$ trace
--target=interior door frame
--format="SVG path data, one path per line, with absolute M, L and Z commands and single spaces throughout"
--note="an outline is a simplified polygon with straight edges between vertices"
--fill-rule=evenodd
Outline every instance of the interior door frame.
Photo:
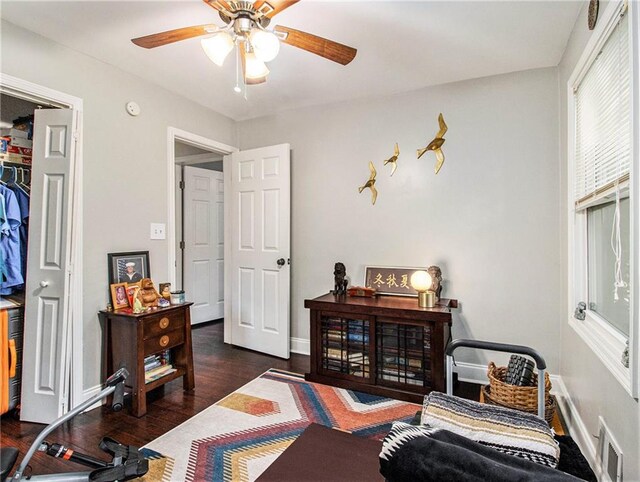
M 83 309 L 83 164 L 82 136 L 83 130 L 83 99 L 18 78 L 0 72 L 0 93 L 6 94 L 36 103 L 43 103 L 73 110 L 76 116 L 77 130 L 73 135 L 76 140 L 75 164 L 73 172 L 72 185 L 70 192 L 72 208 L 70 215 L 71 224 L 69 271 L 71 282 L 69 294 L 69 322 L 72 329 L 71 346 L 71 366 L 70 405 L 67 409 L 75 407 L 86 400 L 94 394 L 94 388 L 83 389 L 83 326 L 84 322 Z
M 167 134 L 167 168 L 168 182 L 167 186 L 168 208 L 167 228 L 168 260 L 168 271 L 169 281 L 174 287 L 176 282 L 176 230 L 175 219 L 176 215 L 175 208 L 176 203 L 175 194 L 175 140 L 192 146 L 217 153 L 225 156 L 239 150 L 238 148 L 174 127 L 168 127 Z M 230 265 L 227 261 L 230 257 L 230 237 L 229 226 L 230 214 L 229 210 L 230 204 L 230 189 L 228 189 L 230 178 L 230 166 L 223 160 L 224 188 L 224 256 L 225 260 L 224 265 L 224 319 L 231 320 L 231 301 L 232 292 L 229 285 L 230 274 L 229 269 Z M 231 323 L 224 323 L 224 343 L 231 343 Z

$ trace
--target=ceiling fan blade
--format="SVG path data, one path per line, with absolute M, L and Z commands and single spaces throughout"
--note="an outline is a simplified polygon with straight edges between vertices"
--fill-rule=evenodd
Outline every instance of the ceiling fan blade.
M 238 47 L 240 53 L 244 83 L 247 85 L 255 85 L 265 83 L 267 79 L 267 76 L 252 78 L 248 78 L 246 75 L 246 54 L 244 45 L 243 41 Z
M 299 2 L 301 0 L 256 0 L 254 3 L 254 9 L 259 12 L 263 13 L 266 17 L 271 18 L 282 11 L 291 6 Z
M 230 11 L 230 7 L 228 3 L 224 0 L 202 0 L 211 7 L 220 12 L 221 11 L 224 13 Z
M 214 24 L 209 24 L 207 25 L 203 25 L 187 27 L 163 32 L 137 38 L 130 40 L 136 45 L 148 49 L 157 47 L 179 41 L 212 33 L 219 28 Z
M 324 38 L 301 31 L 282 26 L 276 26 L 274 30 L 282 42 L 318 55 L 343 65 L 347 65 L 355 58 L 357 51 L 356 49 Z

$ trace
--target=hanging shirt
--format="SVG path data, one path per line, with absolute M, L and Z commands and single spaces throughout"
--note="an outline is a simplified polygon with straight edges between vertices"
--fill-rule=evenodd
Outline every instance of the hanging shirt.
M 0 185 L 0 192 L 4 197 L 4 216 L 0 223 L 0 251 L 4 264 L 6 278 L 0 285 L 0 295 L 12 294 L 15 287 L 23 284 L 22 268 L 20 248 L 20 237 L 19 228 L 21 224 L 21 214 L 17 199 L 13 191 L 4 186 Z
M 0 242 L 0 283 L 5 282 L 7 277 L 4 248 Z M 6 220 L 5 201 L 3 191 L 0 191 L 0 231 L 4 225 L 8 221 Z M 2 236 L 1 231 L 0 236 Z
M 21 274 L 26 281 L 27 253 L 28 226 L 30 203 L 30 196 L 22 189 L 16 185 L 9 185 L 8 187 L 14 192 L 20 211 L 20 219 L 21 223 L 19 229 L 21 267 L 22 265 Z M 17 287 L 18 291 L 22 287 Z

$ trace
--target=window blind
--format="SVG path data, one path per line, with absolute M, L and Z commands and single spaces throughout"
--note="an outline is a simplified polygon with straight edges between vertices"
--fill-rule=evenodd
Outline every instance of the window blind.
M 631 136 L 631 71 L 629 47 L 629 22 L 628 15 L 623 15 L 577 87 L 574 92 L 575 108 L 575 200 L 577 209 L 583 208 L 606 196 L 617 189 L 619 184 L 628 181 L 632 155 Z

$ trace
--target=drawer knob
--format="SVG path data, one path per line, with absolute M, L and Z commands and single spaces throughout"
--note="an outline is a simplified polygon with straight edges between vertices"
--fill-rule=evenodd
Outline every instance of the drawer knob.
M 165 335 L 161 337 L 159 341 L 160 346 L 163 347 L 167 346 L 169 343 L 169 336 Z
M 169 325 L 169 319 L 166 317 L 164 317 L 160 320 L 159 325 L 161 329 L 163 329 L 167 328 Z

